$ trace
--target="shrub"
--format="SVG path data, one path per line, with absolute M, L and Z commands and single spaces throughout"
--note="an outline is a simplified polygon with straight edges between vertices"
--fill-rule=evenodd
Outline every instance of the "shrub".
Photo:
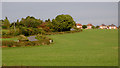
M 13 47 L 11 46 L 15 45 L 15 42 L 13 41 L 2 41 L 2 46 Z
M 2 38 L 7 38 L 14 37 L 8 33 L 11 31 L 6 31 L 2 30 Z
M 22 27 L 20 30 L 20 34 L 22 34 L 26 36 L 39 34 L 45 34 L 45 31 L 41 28 L 30 28 Z
M 7 29 L 7 26 L 2 25 L 2 29 Z
M 2 35 L 2 38 L 10 38 L 14 36 L 8 35 Z
M 2 31 L 2 35 L 5 36 L 16 36 L 20 34 L 18 29 L 16 29 L 16 31 L 13 29 L 11 29 L 7 31 Z
M 20 29 L 20 34 L 22 34 L 26 36 L 29 36 L 31 32 L 31 30 L 29 28 L 23 27 L 21 28 Z
M 38 39 L 38 41 L 28 41 L 27 37 L 23 36 L 25 35 L 20 35 L 19 37 L 18 35 L 18 40 L 20 41 L 2 41 L 2 46 L 11 47 L 15 47 L 28 46 L 34 46 L 45 45 L 49 45 L 50 43 L 50 41 L 51 39 L 45 36 L 41 35 L 37 35 L 36 39 Z
M 58 32 L 66 31 L 70 31 L 71 28 L 75 26 L 75 22 L 71 16 L 70 15 L 66 15 L 62 14 L 63 15 L 58 15 L 54 20 L 53 18 L 51 25 L 52 23 L 51 28 L 52 28 L 56 30 Z
M 85 25 L 82 26 L 83 30 L 84 29 L 88 27 Z
M 16 36 L 20 34 L 19 31 L 19 29 L 13 30 L 15 29 L 11 29 L 8 34 L 9 35 Z
M 6 35 L 7 33 L 3 31 L 2 30 L 2 35 Z
M 43 35 L 38 35 L 37 34 L 36 39 L 40 40 L 38 41 L 41 42 L 42 45 L 48 44 L 46 45 L 50 44 L 50 40 L 52 40 L 52 39 L 47 37 Z
M 18 40 L 22 41 L 26 40 L 27 42 L 28 38 L 27 37 L 23 35 L 19 35 L 18 38 Z
M 35 46 L 39 44 L 35 42 L 25 41 L 20 42 L 10 41 L 2 41 L 2 46 L 9 47 L 15 47 L 28 46 Z
M 100 26 L 96 26 L 97 30 L 99 27 Z
M 70 31 L 58 32 L 47 32 L 46 35 L 52 35 L 59 34 L 72 33 L 81 32 L 83 30 L 81 29 L 76 29 L 72 31 Z
M 92 26 L 92 29 L 95 29 L 95 26 Z

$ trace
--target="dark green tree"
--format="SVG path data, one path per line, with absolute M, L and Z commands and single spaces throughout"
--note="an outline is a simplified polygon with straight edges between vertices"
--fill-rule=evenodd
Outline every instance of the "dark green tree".
M 92 26 L 92 29 L 95 29 L 95 26 Z
M 120 26 L 118 26 L 118 29 L 120 29 Z
M 85 25 L 82 26 L 83 30 L 84 29 L 88 27 Z
M 59 32 L 64 31 L 70 31 L 71 28 L 75 27 L 75 21 L 73 19 L 70 15 L 66 15 L 62 14 L 63 15 L 59 15 L 54 19 L 52 21 L 52 25 L 53 29 Z
M 97 30 L 99 27 L 100 26 L 96 26 Z
M 49 18 L 48 20 L 45 20 L 45 22 L 51 22 Z
M 5 25 L 8 29 L 10 27 L 10 23 L 7 17 L 4 19 L 4 27 Z
M 19 21 L 18 18 L 16 23 L 19 24 Z
M 24 18 L 22 18 L 19 24 L 20 25 L 26 27 L 38 28 L 36 27 L 39 26 L 42 22 L 43 21 L 39 19 L 35 19 L 33 16 L 29 17 L 31 16 L 27 16 L 24 20 Z

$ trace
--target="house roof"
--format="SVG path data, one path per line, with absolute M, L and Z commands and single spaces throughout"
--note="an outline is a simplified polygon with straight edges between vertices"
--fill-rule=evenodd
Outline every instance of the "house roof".
M 112 25 L 108 25 L 111 26 L 116 26 L 114 24 L 110 24 Z
M 107 26 L 104 24 L 100 25 L 103 26 Z
M 87 24 L 87 26 L 94 26 L 91 24 Z
M 82 24 L 75 24 L 78 26 L 82 26 Z

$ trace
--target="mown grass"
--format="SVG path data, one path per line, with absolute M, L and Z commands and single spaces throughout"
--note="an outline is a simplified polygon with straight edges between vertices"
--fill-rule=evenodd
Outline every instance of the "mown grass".
M 118 64 L 118 31 L 116 30 L 96 30 L 92 29 L 94 30 L 83 30 L 83 32 L 67 34 L 51 35 L 49 37 L 53 38 L 54 42 L 53 44 L 49 45 L 40 46 L 22 47 L 3 48 L 2 51 L 2 64 L 6 66 L 117 66 Z
M 8 29 L 2 29 L 3 32 L 8 32 L 10 30 Z
M 0 40 L 5 41 L 16 40 L 18 39 L 16 38 L 0 38 Z

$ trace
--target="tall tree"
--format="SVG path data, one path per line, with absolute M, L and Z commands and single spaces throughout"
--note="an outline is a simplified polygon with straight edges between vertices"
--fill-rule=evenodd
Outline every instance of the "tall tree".
M 92 29 L 95 29 L 95 26 L 92 26 Z
M 117 28 L 120 29 L 120 26 Z
M 87 28 L 87 25 L 83 25 L 82 28 L 85 29 Z
M 8 29 L 10 27 L 10 23 L 7 17 L 4 19 L 4 27 L 5 25 Z
M 75 22 L 71 16 L 70 15 L 66 15 L 62 14 L 63 15 L 59 15 L 54 19 L 52 20 L 53 28 L 54 30 L 55 28 L 55 30 L 60 32 L 61 31 L 70 31 L 71 28 L 75 27 Z
M 16 23 L 19 24 L 19 20 L 18 18 Z
M 24 19 L 24 18 L 21 19 L 20 24 L 21 25 L 26 27 L 30 27 L 37 28 L 37 26 L 39 26 L 42 22 L 43 21 L 39 19 L 35 19 L 32 15 L 32 17 L 28 16 Z
M 97 30 L 99 27 L 100 26 L 96 26 Z

